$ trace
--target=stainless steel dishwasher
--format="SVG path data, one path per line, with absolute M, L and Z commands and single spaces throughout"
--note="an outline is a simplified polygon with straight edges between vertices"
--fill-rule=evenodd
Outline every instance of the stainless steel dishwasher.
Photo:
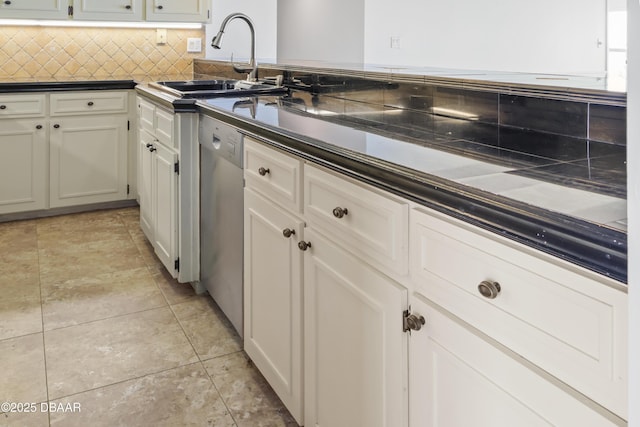
M 234 128 L 220 121 L 200 114 L 199 127 L 200 161 L 200 230 L 201 282 L 241 336 L 243 335 L 243 204 L 242 135 Z

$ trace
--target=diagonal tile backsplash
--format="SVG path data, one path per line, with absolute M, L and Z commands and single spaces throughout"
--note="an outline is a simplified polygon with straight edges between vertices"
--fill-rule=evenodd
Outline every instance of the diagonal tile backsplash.
M 204 53 L 186 53 L 187 38 L 205 38 L 204 29 L 167 29 L 167 44 L 156 45 L 156 29 L 51 27 L 2 26 L 0 30 L 0 80 L 30 79 L 37 80 L 49 79 L 80 78 L 100 79 L 111 78 L 125 78 L 166 75 L 191 77 L 193 72 L 193 62 L 195 58 L 202 58 Z

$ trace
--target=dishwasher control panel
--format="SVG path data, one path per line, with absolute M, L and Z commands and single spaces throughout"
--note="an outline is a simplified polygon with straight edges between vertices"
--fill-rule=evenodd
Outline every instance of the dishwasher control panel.
M 242 167 L 242 136 L 236 128 L 221 121 L 204 115 L 200 115 L 199 119 L 199 142 L 202 149 L 211 150 L 215 150 L 217 155 L 222 157 L 228 160 L 238 167 Z

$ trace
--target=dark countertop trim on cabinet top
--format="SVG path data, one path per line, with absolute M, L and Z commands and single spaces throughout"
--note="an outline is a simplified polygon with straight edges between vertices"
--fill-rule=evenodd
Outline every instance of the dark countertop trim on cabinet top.
M 351 151 L 328 143 L 266 124 L 199 102 L 200 112 L 238 127 L 243 132 L 283 150 L 403 197 L 425 206 L 583 267 L 624 283 L 627 281 L 627 237 L 625 233 L 572 217 L 479 190 L 432 175 Z
M 53 82 L 8 82 L 0 83 L 0 93 L 25 93 L 40 92 L 63 91 L 96 90 L 113 90 L 132 89 L 137 85 L 134 80 L 98 80 L 94 81 L 75 81 Z

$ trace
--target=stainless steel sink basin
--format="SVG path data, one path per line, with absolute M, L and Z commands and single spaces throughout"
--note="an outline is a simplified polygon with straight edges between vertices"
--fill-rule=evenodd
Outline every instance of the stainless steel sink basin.
M 200 98 L 251 95 L 282 94 L 288 92 L 288 88 L 271 84 L 256 82 L 249 82 L 241 80 L 193 80 L 189 81 L 161 81 L 148 84 L 150 86 L 181 98 Z

